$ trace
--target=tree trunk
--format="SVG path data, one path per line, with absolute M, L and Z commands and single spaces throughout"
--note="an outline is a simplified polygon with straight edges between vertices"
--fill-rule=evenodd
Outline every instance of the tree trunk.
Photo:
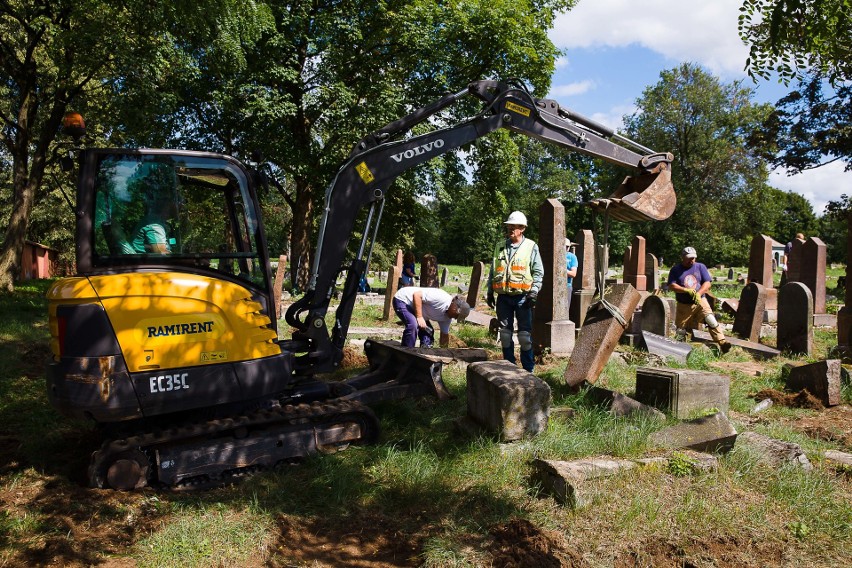
M 296 194 L 291 237 L 291 284 L 303 293 L 307 288 L 311 271 L 311 266 L 314 252 L 312 246 L 314 201 L 309 183 L 302 179 L 296 179 Z

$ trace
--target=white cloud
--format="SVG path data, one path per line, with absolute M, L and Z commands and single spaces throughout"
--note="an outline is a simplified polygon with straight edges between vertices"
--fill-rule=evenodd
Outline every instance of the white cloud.
M 813 205 L 815 213 L 820 217 L 824 212 L 824 208 L 827 202 L 833 200 L 839 200 L 841 194 L 852 195 L 852 172 L 844 172 L 844 163 L 836 161 L 816 169 L 808 170 L 796 175 L 788 176 L 784 170 L 775 170 L 770 174 L 769 183 L 776 188 L 801 194 Z
M 558 48 L 579 48 L 643 46 L 678 62 L 693 61 L 723 77 L 742 77 L 748 50 L 737 34 L 737 20 L 743 0 L 648 0 L 638 3 L 632 0 L 581 0 L 576 7 L 557 17 L 549 36 Z
M 557 98 L 570 96 L 587 93 L 595 88 L 595 82 L 591 80 L 586 80 L 584 81 L 577 82 L 561 85 L 557 85 L 552 87 L 549 93 L 549 97 Z

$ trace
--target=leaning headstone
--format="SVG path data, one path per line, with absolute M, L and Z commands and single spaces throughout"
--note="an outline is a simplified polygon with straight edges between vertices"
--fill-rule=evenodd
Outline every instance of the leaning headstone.
M 385 292 L 385 298 L 382 318 L 385 322 L 390 320 L 390 315 L 393 311 L 392 300 L 398 289 L 398 284 L 401 277 L 401 270 L 395 266 L 392 266 L 388 273 L 387 284 Z
M 814 339 L 813 330 L 813 300 L 811 292 L 806 285 L 801 282 L 791 282 L 781 287 L 779 291 L 777 333 L 777 346 L 778 350 L 804 354 L 810 356 L 813 352 Z
M 593 383 L 597 380 L 630 320 L 641 296 L 635 288 L 628 284 L 618 284 L 611 287 L 604 297 L 610 305 L 614 305 L 624 319 L 623 324 L 600 303 L 594 304 L 589 311 L 575 344 L 573 352 L 564 373 L 564 379 L 570 387 L 577 387 L 585 381 Z
M 565 227 L 564 207 L 558 199 L 546 199 L 539 208 L 539 252 L 544 264 L 544 272 L 542 285 L 534 311 L 532 335 L 536 354 L 541 354 L 547 351 L 559 356 L 569 356 L 574 348 L 574 323 L 570 321 L 566 282 Z
M 286 269 L 286 255 L 280 255 L 274 283 L 273 296 L 277 318 L 281 319 L 281 299 L 284 277 Z
M 442 287 L 446 286 L 447 281 L 448 277 L 448 271 L 447 267 L 442 267 L 441 271 L 440 282 L 440 287 Z
M 712 415 L 680 423 L 656 432 L 649 437 L 649 442 L 658 446 L 670 448 L 686 448 L 699 451 L 724 453 L 733 449 L 737 436 L 737 431 L 724 413 L 719 412 Z
M 628 249 L 624 270 L 624 283 L 633 285 L 639 292 L 647 290 L 646 261 L 645 238 L 637 235 L 633 239 L 632 244 Z
M 532 437 L 547 430 L 551 393 L 550 387 L 545 382 L 534 375 L 520 369 L 510 362 L 501 360 L 470 363 L 467 367 L 467 417 L 487 431 L 498 434 L 503 441 L 510 441 Z
M 671 321 L 670 304 L 658 296 L 649 296 L 644 301 L 642 307 L 642 316 L 640 326 L 642 331 L 648 331 L 661 336 L 667 336 Z
M 484 262 L 476 262 L 473 266 L 471 274 L 471 278 L 467 296 L 467 302 L 470 306 L 471 310 L 475 310 L 479 301 L 481 289 L 483 272 L 484 272 Z
M 635 400 L 673 414 L 677 418 L 683 419 L 700 411 L 714 409 L 727 412 L 729 405 L 729 395 L 730 379 L 724 375 L 706 371 L 666 368 L 641 367 L 636 369 L 636 385 Z
M 812 237 L 806 240 L 802 247 L 801 268 L 798 280 L 809 288 L 813 296 L 813 305 L 814 314 L 826 314 L 826 245 L 818 238 Z
M 772 256 L 772 239 L 766 235 L 756 234 L 753 238 L 751 243 L 748 274 L 748 281 L 760 284 L 766 288 L 773 288 L 773 276 L 771 260 Z
M 741 294 L 733 327 L 733 332 L 742 338 L 755 343 L 759 342 L 760 330 L 762 324 L 766 301 L 766 291 L 763 285 L 756 282 L 751 282 L 744 287 Z
M 771 438 L 755 432 L 744 432 L 738 436 L 737 443 L 749 449 L 752 453 L 756 454 L 761 461 L 773 467 L 780 467 L 790 464 L 805 471 L 811 471 L 813 467 L 802 448 L 797 444 Z
M 805 390 L 818 399 L 827 407 L 841 404 L 841 361 L 837 359 L 831 359 L 808 364 L 788 364 L 789 370 L 784 389 L 795 392 Z
M 420 287 L 438 287 L 438 267 L 437 258 L 431 254 L 425 254 L 422 258 L 421 262 L 420 283 Z

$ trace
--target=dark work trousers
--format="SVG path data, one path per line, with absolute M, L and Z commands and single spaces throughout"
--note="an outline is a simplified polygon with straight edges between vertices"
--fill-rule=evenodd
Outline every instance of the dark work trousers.
M 573 286 L 568 284 L 567 289 L 567 300 L 566 304 L 565 313 L 570 313 L 570 307 L 572 299 L 573 291 Z
M 496 307 L 496 313 L 500 328 L 499 332 L 505 360 L 515 363 L 514 350 L 514 344 L 512 338 L 515 320 L 517 320 L 517 329 L 521 349 L 520 353 L 522 367 L 532 373 L 534 366 L 534 355 L 532 347 L 532 310 L 526 300 L 526 294 L 517 295 L 497 294 Z
M 414 311 L 414 307 L 406 304 L 397 298 L 393 298 L 392 304 L 395 312 L 399 318 L 405 325 L 401 342 L 403 347 L 415 347 L 415 337 L 419 337 L 421 347 L 432 347 L 433 343 L 434 333 L 431 323 L 427 320 L 427 327 L 423 329 L 418 329 L 417 319 Z

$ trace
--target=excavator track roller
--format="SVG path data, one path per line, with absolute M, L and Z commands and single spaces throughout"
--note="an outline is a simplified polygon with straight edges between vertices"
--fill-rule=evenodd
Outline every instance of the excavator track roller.
M 646 221 L 662 221 L 667 219 L 671 216 L 675 209 L 677 199 L 671 178 L 671 170 L 666 163 L 661 163 L 653 171 L 626 177 L 617 190 L 607 198 L 594 199 L 586 203 L 599 213 L 605 213 L 614 219 L 625 222 Z

